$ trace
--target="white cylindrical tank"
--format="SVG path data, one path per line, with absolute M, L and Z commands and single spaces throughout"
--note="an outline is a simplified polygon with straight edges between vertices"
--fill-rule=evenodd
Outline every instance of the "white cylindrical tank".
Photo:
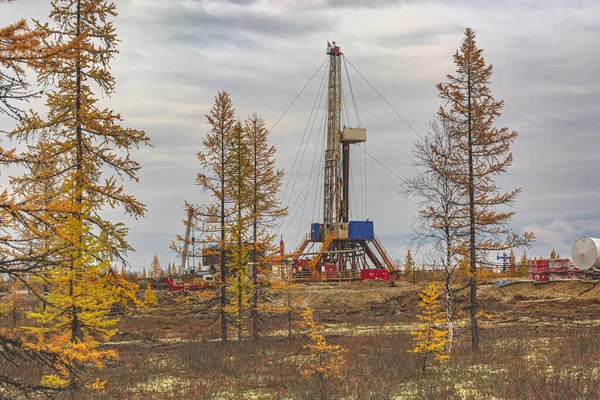
M 583 270 L 594 268 L 600 268 L 600 239 L 587 237 L 582 237 L 576 240 L 572 248 L 572 260 L 576 267 Z

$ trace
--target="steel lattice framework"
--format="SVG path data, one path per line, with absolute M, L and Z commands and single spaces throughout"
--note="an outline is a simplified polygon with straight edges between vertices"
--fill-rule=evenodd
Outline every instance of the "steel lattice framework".
M 327 228 L 340 221 L 341 185 L 340 173 L 341 157 L 340 145 L 341 141 L 341 65 L 342 55 L 340 47 L 334 44 L 328 44 L 327 53 L 330 57 L 329 66 L 327 119 L 327 145 L 325 155 L 324 184 L 324 218 L 323 223 Z

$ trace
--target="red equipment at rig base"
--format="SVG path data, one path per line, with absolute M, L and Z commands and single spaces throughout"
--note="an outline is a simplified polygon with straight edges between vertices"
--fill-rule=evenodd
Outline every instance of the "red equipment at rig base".
M 388 270 L 384 269 L 364 269 L 360 270 L 360 280 L 376 280 L 378 279 L 387 281 L 389 278 L 389 274 Z

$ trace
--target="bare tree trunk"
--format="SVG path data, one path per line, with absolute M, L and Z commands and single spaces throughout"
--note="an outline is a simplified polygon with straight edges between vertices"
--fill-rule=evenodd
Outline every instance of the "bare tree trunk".
M 76 63 L 76 137 L 77 143 L 76 166 L 76 196 L 75 201 L 78 206 L 76 210 L 76 216 L 78 223 L 78 229 L 81 229 L 81 206 L 83 202 L 83 188 L 82 175 L 83 165 L 83 142 L 81 120 L 80 114 L 81 104 L 81 74 L 82 76 L 81 66 L 78 53 Z M 82 310 L 73 303 L 71 310 L 73 317 L 71 328 L 71 339 L 74 343 L 76 340 L 83 341 L 83 337 L 78 317 L 78 313 Z M 81 33 L 81 1 L 77 0 L 77 38 Z M 81 259 L 81 246 L 83 242 L 83 232 L 80 230 L 78 241 L 79 248 L 76 250 L 77 256 L 75 257 Z M 69 295 L 72 299 L 74 295 L 74 283 L 72 278 L 69 282 Z M 71 271 L 75 268 L 75 260 L 71 259 Z
M 253 269 L 253 273 L 252 278 L 254 290 L 253 297 L 252 313 L 253 333 L 253 337 L 256 341 L 258 338 L 258 296 L 259 292 L 258 281 L 258 267 L 256 263 L 257 258 L 256 254 L 257 250 L 257 217 L 258 206 L 257 191 L 257 179 L 258 171 L 257 173 L 258 163 L 257 150 L 256 131 L 254 131 L 253 146 L 254 159 L 253 170 L 253 177 L 254 181 L 253 192 L 253 251 L 252 255 Z
M 446 250 L 445 275 L 445 286 L 446 308 L 446 316 L 448 333 L 447 338 L 448 340 L 446 346 L 446 354 L 450 355 L 452 350 L 453 330 L 453 310 L 451 286 L 452 273 L 455 270 L 451 267 L 452 263 L 452 252 L 450 247 L 452 242 L 452 238 L 448 227 L 447 225 L 445 230 Z
M 253 261 L 253 271 L 252 278 L 254 290 L 253 298 L 252 313 L 253 337 L 256 341 L 259 337 L 258 326 L 258 289 L 259 291 L 258 284 L 258 266 L 256 265 L 256 261 Z M 254 249 L 254 255 L 256 252 L 256 246 Z M 255 255 L 252 259 L 256 259 Z
M 241 165 L 238 153 L 238 177 L 237 192 L 238 210 L 237 214 L 238 222 L 237 236 L 238 242 L 237 244 L 238 248 L 238 283 L 239 287 L 238 296 L 238 307 L 237 336 L 237 340 L 241 341 L 242 334 L 243 312 L 243 301 L 244 297 L 243 288 L 244 290 L 243 283 L 242 274 L 244 266 L 241 259 L 242 251 L 242 237 L 241 220 L 242 216 L 241 199 Z
M 422 369 L 423 374 L 426 371 L 427 361 L 429 353 L 428 351 L 426 352 L 425 353 L 423 358 Z
M 479 331 L 477 319 L 477 305 L 476 254 L 475 209 L 473 150 L 471 96 L 471 73 L 470 68 L 467 70 L 468 122 L 468 153 L 469 183 L 468 191 L 469 201 L 469 215 L 470 251 L 470 275 L 469 279 L 470 293 L 470 314 L 472 341 L 472 351 L 477 353 L 479 342 Z
M 323 373 L 319 373 L 320 395 L 320 399 L 323 400 L 327 400 L 327 379 Z
M 76 185 L 77 195 L 75 201 L 78 206 L 76 210 L 76 217 L 79 224 L 77 229 L 81 229 L 81 209 L 83 201 L 82 165 L 83 161 L 83 142 L 80 112 L 81 108 L 81 77 L 82 73 L 81 68 L 80 55 L 78 51 L 76 63 L 76 135 L 77 144 L 76 165 Z M 76 340 L 83 341 L 83 337 L 78 316 L 79 316 L 80 308 L 76 306 L 72 299 L 73 303 L 71 309 L 72 314 L 71 331 L 71 341 L 76 343 Z M 77 39 L 81 34 L 81 1 L 77 0 Z M 76 378 L 72 371 L 70 374 L 70 384 L 72 387 L 69 391 L 69 395 L 72 400 L 76 398 L 75 389 Z M 80 246 L 77 250 L 77 257 L 81 259 L 81 255 L 83 239 L 83 231 L 78 232 L 79 237 L 78 245 Z M 74 282 L 72 277 L 69 281 L 69 296 L 73 299 L 74 293 Z M 70 267 L 72 271 L 75 269 L 75 261 L 72 257 Z M 78 368 L 77 361 L 74 366 Z
M 17 300 L 16 289 L 12 295 L 13 299 L 13 311 L 12 309 L 13 328 L 16 328 L 17 322 Z
M 221 275 L 221 308 L 220 312 L 221 316 L 221 340 L 223 343 L 227 342 L 227 318 L 225 309 L 226 305 L 227 297 L 226 289 L 227 279 L 226 252 L 225 254 L 225 171 L 225 132 L 221 130 L 221 174 L 220 178 L 221 182 L 221 195 L 220 226 L 221 234 L 220 253 Z
M 242 334 L 242 321 L 243 305 L 243 301 L 242 284 L 243 286 L 242 278 L 242 274 L 238 272 L 238 282 L 239 286 L 238 301 L 238 310 L 237 333 L 237 340 L 241 342 Z
M 445 286 L 446 308 L 446 312 L 447 328 L 448 332 L 447 337 L 448 340 L 446 346 L 446 354 L 451 355 L 453 336 L 453 307 L 451 293 L 451 274 L 446 270 Z

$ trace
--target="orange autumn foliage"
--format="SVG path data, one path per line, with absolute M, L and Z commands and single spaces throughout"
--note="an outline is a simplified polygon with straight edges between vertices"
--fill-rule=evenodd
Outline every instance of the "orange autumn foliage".
M 345 365 L 344 350 L 338 345 L 328 345 L 322 333 L 323 326 L 315 322 L 312 309 L 307 307 L 302 315 L 303 318 L 301 327 L 307 329 L 310 341 L 304 348 L 308 350 L 307 363 L 304 370 L 302 371 L 302 375 L 305 379 L 312 378 L 316 379 L 319 385 L 317 394 L 320 399 L 327 399 L 327 387 L 331 380 L 342 378 L 342 369 Z
M 41 381 L 54 386 L 68 386 L 72 390 L 82 386 L 99 388 L 103 385 L 92 377 L 94 368 L 101 368 L 105 361 L 116 357 L 116 351 L 98 347 L 116 333 L 115 325 L 118 319 L 109 315 L 113 305 L 133 301 L 135 288 L 112 271 L 111 263 L 124 263 L 126 251 L 133 250 L 127 240 L 128 229 L 123 223 L 107 220 L 102 210 L 117 208 L 134 217 L 143 217 L 145 206 L 125 190 L 122 181 L 126 179 L 136 181 L 140 165 L 131 158 L 131 150 L 148 144 L 149 139 L 143 131 L 121 127 L 121 115 L 110 109 L 99 108 L 99 96 L 110 97 L 116 86 L 110 71 L 110 62 L 117 52 L 117 38 L 112 19 L 117 15 L 115 4 L 109 1 L 83 0 L 74 1 L 59 0 L 52 2 L 51 24 L 36 23 L 36 29 L 43 33 L 42 49 L 61 49 L 48 53 L 34 64 L 41 83 L 55 86 L 45 94 L 47 112 L 43 115 L 33 111 L 26 113 L 9 137 L 30 143 L 22 158 L 31 159 L 45 148 L 53 149 L 53 162 L 45 164 L 42 172 L 22 176 L 21 182 L 32 184 L 52 175 L 55 194 L 53 201 L 61 204 L 64 209 L 55 209 L 47 215 L 58 235 L 47 235 L 44 245 L 46 253 L 52 253 L 56 264 L 44 273 L 50 288 L 47 312 L 32 312 L 29 316 L 36 322 L 28 327 L 30 348 L 59 354 L 68 366 Z M 46 140 L 38 141 L 41 134 Z
M 494 180 L 497 176 L 506 173 L 514 161 L 510 149 L 518 134 L 507 127 L 496 127 L 496 119 L 501 116 L 505 101 L 494 98 L 489 87 L 492 74 L 492 65 L 487 65 L 483 57 L 483 49 L 477 47 L 475 32 L 467 27 L 459 50 L 454 54 L 455 74 L 446 74 L 446 82 L 437 84 L 438 94 L 443 102 L 438 111 L 439 118 L 450 127 L 456 144 L 453 152 L 448 155 L 448 177 L 460 187 L 464 200 L 462 206 L 465 211 L 464 226 L 468 226 L 468 238 L 465 242 L 470 262 L 470 273 L 469 277 L 472 350 L 477 352 L 479 341 L 479 330 L 477 322 L 477 266 L 481 261 L 477 259 L 482 253 L 509 249 L 513 247 L 526 245 L 534 239 L 530 232 L 521 236 L 514 232 L 509 224 L 515 213 L 500 208 L 513 206 L 520 189 L 503 192 Z

